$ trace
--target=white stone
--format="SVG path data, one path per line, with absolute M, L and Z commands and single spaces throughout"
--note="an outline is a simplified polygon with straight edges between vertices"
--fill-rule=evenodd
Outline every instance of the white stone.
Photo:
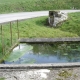
M 6 80 L 18 80 L 16 78 L 12 77 L 8 78 L 4 79 Z
M 29 71 L 26 73 L 30 76 L 31 76 L 35 77 L 36 76 L 42 78 L 46 79 L 47 77 L 47 73 L 49 73 L 51 71 L 47 69 L 39 69 L 41 70 Z M 36 75 L 34 76 L 32 75 Z
M 61 16 L 60 18 L 58 17 L 54 17 L 54 21 L 53 25 L 55 26 L 59 23 L 65 20 L 67 20 L 68 16 L 67 17 L 67 13 L 58 13 L 62 15 Z
M 68 17 L 67 13 L 59 12 L 58 11 L 58 15 L 62 15 L 60 17 L 56 17 L 54 14 L 53 20 L 54 18 L 53 22 L 53 26 L 55 26 L 59 23 L 64 21 L 68 19 Z M 50 19 L 53 19 L 49 17 L 48 20 L 50 25 L 51 24 L 52 26 L 52 21 L 50 24 Z
M 41 69 L 36 71 L 37 72 L 48 73 L 51 71 L 47 69 Z

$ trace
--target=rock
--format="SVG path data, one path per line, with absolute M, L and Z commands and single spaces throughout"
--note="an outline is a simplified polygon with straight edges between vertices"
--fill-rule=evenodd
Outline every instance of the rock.
M 59 11 L 49 11 L 49 19 L 48 19 L 50 27 L 51 26 L 55 26 L 53 27 L 58 26 L 56 25 L 68 19 L 68 17 L 67 13 L 63 13 Z
M 17 78 L 13 77 L 9 77 L 9 78 L 4 79 L 6 80 L 17 80 Z

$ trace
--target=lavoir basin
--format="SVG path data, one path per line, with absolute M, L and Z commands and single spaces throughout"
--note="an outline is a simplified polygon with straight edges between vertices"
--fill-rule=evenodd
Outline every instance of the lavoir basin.
M 50 63 L 69 63 L 76 62 L 80 62 L 80 42 L 59 42 L 49 43 L 43 42 L 45 43 L 22 43 L 18 45 L 18 46 L 14 48 L 10 55 L 5 59 L 4 64 L 42 64 L 47 63 L 45 64 Z

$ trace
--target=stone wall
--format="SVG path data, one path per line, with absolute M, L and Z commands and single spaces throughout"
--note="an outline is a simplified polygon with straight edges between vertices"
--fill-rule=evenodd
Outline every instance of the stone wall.
M 49 17 L 48 21 L 50 26 L 52 26 L 56 27 L 57 25 L 58 24 L 68 19 L 68 17 L 67 13 L 63 13 L 59 11 L 49 11 Z

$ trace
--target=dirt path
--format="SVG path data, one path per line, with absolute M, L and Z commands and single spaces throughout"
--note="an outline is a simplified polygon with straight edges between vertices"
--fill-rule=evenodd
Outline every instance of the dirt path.
M 77 68 L 60 68 L 54 69 L 56 68 L 50 69 L 31 69 L 17 70 L 0 70 L 0 78 L 5 78 L 5 80 L 80 80 L 80 68 L 79 67 Z

